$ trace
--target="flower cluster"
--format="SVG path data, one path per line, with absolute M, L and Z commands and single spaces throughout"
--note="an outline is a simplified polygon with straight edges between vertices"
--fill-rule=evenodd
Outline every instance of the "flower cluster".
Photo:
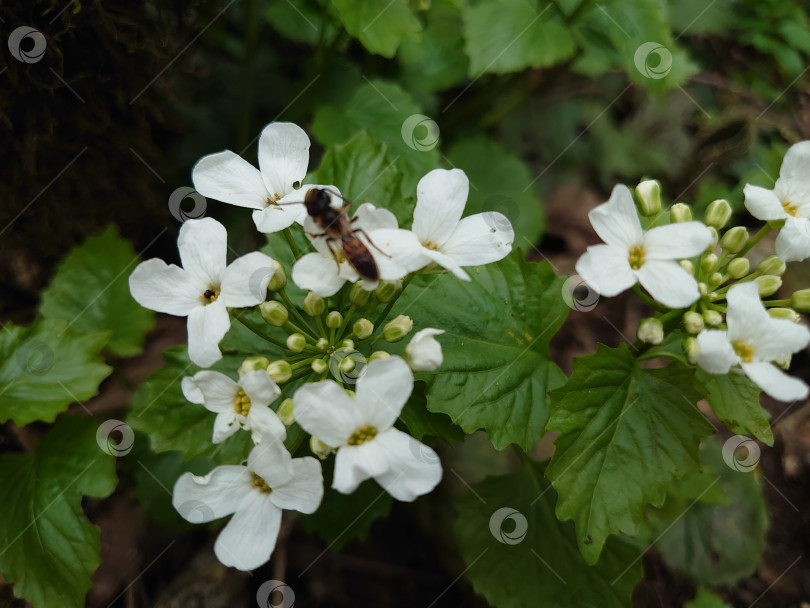
M 220 562 L 246 571 L 269 560 L 278 535 L 283 509 L 312 514 L 320 505 L 325 490 L 320 460 L 335 456 L 332 489 L 351 494 L 364 480 L 373 479 L 397 500 L 410 501 L 431 491 L 443 477 L 437 453 L 394 425 L 414 389 L 414 372 L 430 372 L 442 365 L 441 329 L 422 327 L 397 355 L 384 347 L 401 341 L 413 331 L 414 320 L 402 314 L 391 317 L 393 306 L 418 272 L 449 272 L 463 280 L 471 280 L 462 267 L 498 261 L 510 253 L 515 235 L 507 218 L 495 212 L 462 217 L 470 185 L 465 173 L 457 169 L 431 171 L 419 181 L 411 230 L 401 229 L 393 213 L 365 201 L 350 219 L 345 213 L 349 206 L 335 185 L 303 184 L 309 161 L 309 139 L 302 129 L 292 123 L 270 123 L 259 136 L 259 170 L 229 150 L 203 157 L 193 168 L 194 187 L 205 196 L 252 210 L 255 227 L 263 233 L 283 232 L 295 260 L 289 269 L 263 252 L 248 253 L 227 265 L 227 230 L 214 219 L 187 220 L 181 227 L 178 242 L 182 268 L 154 258 L 139 265 L 130 277 L 130 292 L 143 307 L 187 318 L 189 359 L 203 369 L 181 380 L 184 398 L 212 412 L 212 443 L 219 444 L 242 430 L 249 433 L 254 446 L 243 463 L 220 465 L 203 477 L 186 473 L 176 481 L 172 502 L 183 517 L 198 524 L 233 515 L 214 545 Z M 265 340 L 266 346 L 257 353 L 229 347 L 248 356 L 236 364 L 219 349 L 234 320 Z M 299 251 L 293 230 L 303 230 L 312 250 Z M 297 304 L 287 288 L 287 277 L 307 295 Z M 311 456 L 301 456 L 308 435 Z M 315 200 L 328 201 L 316 211 Z
M 746 184 L 744 205 L 753 216 L 767 222 L 753 237 L 743 225 L 725 228 L 733 212 L 727 200 L 717 200 L 708 205 L 702 222 L 693 220 L 691 207 L 681 202 L 662 210 L 660 184 L 650 179 L 637 185 L 634 196 L 627 186 L 617 185 L 608 201 L 589 212 L 591 223 L 605 244 L 589 247 L 576 264 L 577 273 L 599 294 L 612 297 L 632 287 L 656 313 L 640 322 L 637 337 L 651 348 L 669 339 L 681 340 L 685 358 L 711 374 L 742 373 L 769 395 L 784 402 L 808 397 L 808 385 L 786 374 L 792 355 L 808 347 L 810 332 L 801 322 L 800 312 L 810 312 L 810 290 L 802 290 L 785 299 L 768 299 L 780 289 L 787 262 L 804 260 L 810 256 L 810 142 L 802 142 L 789 148 L 773 190 Z M 752 248 L 773 230 L 780 230 L 775 242 L 776 253 L 752 264 Z

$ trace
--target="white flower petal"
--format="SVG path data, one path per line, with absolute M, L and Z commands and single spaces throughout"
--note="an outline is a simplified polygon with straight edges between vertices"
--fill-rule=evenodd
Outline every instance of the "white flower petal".
M 786 218 L 787 214 L 782 206 L 781 202 L 773 191 L 757 186 L 746 184 L 743 191 L 745 197 L 744 204 L 748 211 L 756 218 L 762 220 L 777 220 Z
M 258 157 L 261 174 L 268 192 L 276 198 L 282 197 L 292 192 L 294 183 L 303 181 L 307 171 L 309 156 L 310 141 L 303 129 L 293 123 L 285 122 L 274 122 L 267 125 L 262 131 L 259 141 Z
M 410 366 L 414 371 L 431 371 L 436 369 L 443 363 L 443 357 L 442 346 L 434 337 L 445 333 L 443 329 L 425 328 L 415 333 L 405 350 Z
M 810 221 L 806 218 L 789 216 L 787 219 L 776 240 L 775 246 L 775 250 L 778 256 L 785 262 L 802 261 L 810 257 Z
M 226 266 L 227 248 L 227 232 L 223 225 L 212 218 L 205 218 L 197 220 L 187 220 L 180 229 L 178 237 L 178 247 L 183 268 L 189 273 L 195 276 L 206 280 L 214 286 L 219 286 Z
M 168 265 L 162 260 L 153 258 L 138 265 L 129 277 L 129 285 L 132 296 L 141 306 L 155 311 L 178 316 L 186 316 L 193 310 L 203 304 L 201 297 L 208 285 L 205 281 L 188 273 L 183 269 L 175 265 Z
M 355 491 L 360 484 L 367 479 L 383 474 L 387 469 L 389 464 L 386 452 L 382 445 L 375 438 L 360 445 L 354 446 L 345 445 L 339 448 L 336 455 L 332 487 L 340 493 L 349 494 Z
M 238 258 L 226 267 L 222 281 L 220 298 L 224 300 L 226 306 L 239 308 L 257 305 L 265 301 L 267 294 L 267 286 L 274 273 L 274 264 L 273 259 L 261 252 L 253 252 Z
M 694 257 L 702 253 L 708 248 L 714 239 L 711 230 L 703 223 L 694 221 L 673 224 L 652 228 L 644 234 L 643 243 L 646 260 L 676 260 Z
M 304 290 L 312 291 L 317 295 L 324 298 L 335 294 L 342 287 L 346 280 L 339 273 L 340 269 L 336 260 L 331 257 L 326 257 L 319 253 L 314 252 L 306 254 L 297 260 L 293 266 L 291 278 L 298 287 Z
M 640 243 L 643 233 L 631 192 L 625 185 L 617 184 L 613 189 L 608 201 L 591 210 L 588 215 L 593 228 L 602 240 L 608 244 L 622 247 L 627 249 Z
M 229 410 L 225 410 L 218 413 L 215 419 L 213 429 L 212 443 L 217 444 L 221 443 L 234 434 L 240 429 L 235 409 L 233 407 Z
M 423 252 L 424 248 L 414 233 L 408 230 L 400 229 L 378 229 L 368 233 L 376 248 L 369 244 L 369 249 L 373 256 L 378 267 L 381 279 L 393 280 L 403 277 L 409 273 L 422 269 L 432 261 L 430 257 L 425 256 Z
M 439 251 L 423 247 L 421 253 L 423 256 L 438 264 L 449 271 L 460 280 L 469 281 L 471 280 L 469 276 L 453 258 Z
M 405 433 L 393 428 L 375 439 L 385 448 L 389 463 L 387 471 L 374 477 L 375 479 L 396 500 L 410 502 L 434 489 L 442 478 L 442 467 L 437 454 L 430 448 Z
M 280 438 L 273 436 L 269 436 L 260 444 L 254 446 L 248 456 L 247 468 L 262 478 L 271 488 L 286 483 L 294 475 L 293 460 L 291 455 Z
M 511 252 L 515 236 L 514 231 L 508 219 L 500 213 L 492 212 L 487 212 L 466 217 L 461 220 L 454 231 L 440 248 L 441 252 L 449 256 L 460 266 L 470 266 L 488 264 L 502 259 Z
M 727 336 L 726 332 L 719 330 L 702 330 L 697 338 L 700 351 L 696 358 L 699 366 L 708 372 L 714 374 L 727 374 L 731 368 L 739 363 L 739 359 L 735 353 Z
M 329 446 L 334 447 L 345 445 L 353 433 L 364 424 L 354 403 L 342 388 L 332 380 L 325 380 L 315 383 L 307 383 L 297 389 L 293 396 L 294 412 L 295 419 L 303 429 Z
M 417 186 L 417 202 L 414 212 L 413 231 L 423 244 L 432 243 L 441 246 L 456 228 L 465 208 L 469 190 L 469 181 L 465 173 L 459 169 L 434 169 L 421 178 Z
M 635 285 L 637 279 L 629 263 L 629 251 L 622 247 L 604 244 L 587 247 L 587 251 L 579 259 L 576 264 L 576 271 L 595 292 L 607 297 L 613 297 Z
M 270 497 L 274 504 L 282 509 L 293 510 L 306 514 L 314 513 L 318 508 L 322 500 L 324 492 L 321 464 L 312 457 L 296 458 L 292 460 L 293 475 L 286 483 L 274 486 Z
M 192 170 L 192 180 L 195 190 L 204 196 L 237 206 L 258 209 L 264 208 L 268 201 L 268 194 L 260 173 L 256 168 L 235 153 L 228 150 L 203 157 L 196 164 Z
M 749 339 L 750 345 L 754 348 L 754 358 L 766 361 L 772 361 L 797 352 L 807 347 L 810 337 L 810 331 L 805 327 L 790 320 L 768 318 L 766 324 L 760 325 L 756 334 Z
M 211 412 L 220 412 L 224 410 L 234 410 L 235 398 L 239 388 L 236 382 L 224 374 L 216 371 L 204 370 L 197 373 L 191 378 L 184 378 L 182 385 L 186 398 L 193 403 L 200 403 Z M 197 390 L 202 395 L 202 401 L 193 401 L 191 397 L 198 397 Z M 188 386 L 189 392 L 185 392 Z
M 181 387 L 184 397 L 190 402 L 196 404 L 203 404 L 205 401 L 205 397 L 193 377 L 184 377 L 181 382 Z
M 798 197 L 806 201 L 810 193 L 810 173 L 807 172 L 810 165 L 810 141 L 802 141 L 791 146 L 785 155 L 780 170 L 780 177 L 777 181 L 777 186 L 782 187 L 784 183 L 790 184 L 791 190 L 798 195 L 788 200 L 795 204 L 801 203 Z
M 769 323 L 771 319 L 761 302 L 757 282 L 750 281 L 742 284 L 738 284 L 730 288 L 727 294 L 727 318 L 728 334 L 730 342 L 741 341 L 749 343 L 758 336 Z
M 172 497 L 172 505 L 184 519 L 193 523 L 206 523 L 235 512 L 243 498 L 248 494 L 251 475 L 245 467 L 237 465 L 218 466 L 205 476 L 196 476 L 190 473 L 185 473 L 179 477 L 174 486 Z
M 268 234 L 284 230 L 303 217 L 302 213 L 303 205 L 281 205 L 271 204 L 264 209 L 253 211 L 252 216 L 253 220 L 257 228 L 260 232 Z
M 781 401 L 787 402 L 805 399 L 808 395 L 808 386 L 801 380 L 785 373 L 770 363 L 761 361 L 742 363 L 742 367 L 747 376 L 770 396 Z
M 636 272 L 639 281 L 655 300 L 670 308 L 677 309 L 688 307 L 700 298 L 697 280 L 675 261 L 655 260 L 645 261 L 645 262 Z
M 275 506 L 268 495 L 254 489 L 246 499 L 219 535 L 213 547 L 218 560 L 224 565 L 245 571 L 257 568 L 269 560 L 273 552 L 281 525 L 282 510 Z
M 375 230 L 386 229 L 398 229 L 398 224 L 395 215 L 387 209 L 375 207 L 372 203 L 364 203 L 357 208 L 352 219 L 352 227 L 355 229 L 362 229 L 368 233 Z
M 357 381 L 356 388 L 355 406 L 359 411 L 364 423 L 376 428 L 379 433 L 384 431 L 393 426 L 413 389 L 413 374 L 409 366 L 401 357 L 393 356 L 387 359 L 371 361 Z
M 277 439 L 283 441 L 286 437 L 286 427 L 275 412 L 268 405 L 258 405 L 252 404 L 247 417 L 248 422 L 251 432 L 252 438 L 255 444 L 260 444 L 266 441 L 273 441 Z
M 246 373 L 241 377 L 238 384 L 241 386 L 251 401 L 252 406 L 257 405 L 266 406 L 273 402 L 281 393 L 281 391 L 277 384 L 269 377 L 265 370 L 254 370 Z
M 230 328 L 230 320 L 224 303 L 221 299 L 217 300 L 207 305 L 196 308 L 190 314 L 187 321 L 189 358 L 197 365 L 201 367 L 208 367 L 223 357 L 218 345 Z

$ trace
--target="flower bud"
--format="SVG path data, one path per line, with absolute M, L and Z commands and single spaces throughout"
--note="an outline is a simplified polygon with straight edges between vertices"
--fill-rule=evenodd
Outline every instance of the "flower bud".
M 732 210 L 730 204 L 724 199 L 720 199 L 712 202 L 708 207 L 704 217 L 704 221 L 707 225 L 715 228 L 719 230 L 728 222 L 732 214 Z
M 316 359 L 312 361 L 311 366 L 312 370 L 316 373 L 321 374 L 327 371 L 328 367 L 328 363 L 322 359 Z
M 245 359 L 240 366 L 238 370 L 238 374 L 240 378 L 247 373 L 252 371 L 265 370 L 270 362 L 265 356 L 253 356 Z
M 275 301 L 266 301 L 259 305 L 261 315 L 265 322 L 272 326 L 278 327 L 282 326 L 287 322 L 289 314 L 287 308 L 279 302 Z
M 730 277 L 734 279 L 739 279 L 748 275 L 750 268 L 750 261 L 746 258 L 734 258 L 728 265 L 727 270 Z
M 699 292 L 702 296 L 706 296 L 708 292 L 708 290 L 707 286 L 705 282 L 699 282 L 698 285 Z
M 713 290 L 723 283 L 724 276 L 721 273 L 715 272 L 708 278 L 707 285 L 708 289 Z M 711 300 L 711 294 L 709 294 Z
M 362 288 L 362 281 L 359 281 L 354 283 L 350 291 L 349 298 L 351 302 L 357 306 L 363 306 L 367 304 L 370 298 L 371 292 Z
M 646 343 L 656 345 L 661 344 L 664 337 L 664 331 L 662 322 L 658 319 L 654 318 L 645 318 L 640 323 L 637 330 L 637 336 L 639 340 Z
M 310 316 L 317 316 L 323 313 L 327 304 L 324 299 L 316 295 L 314 292 L 310 291 L 305 298 L 303 302 L 303 310 Z
M 375 291 L 376 296 L 379 301 L 385 303 L 389 303 L 397 296 L 398 296 L 402 289 L 402 279 L 396 280 L 381 280 L 378 285 Z
M 781 307 L 776 307 L 774 308 L 769 308 L 768 311 L 769 315 L 773 318 L 782 319 L 786 319 L 797 323 L 801 321 L 801 316 L 795 311 L 789 308 Z
M 387 359 L 391 357 L 390 353 L 383 351 L 374 351 L 368 359 L 369 363 L 375 360 L 382 360 Z
M 374 329 L 374 325 L 369 319 L 361 318 L 353 324 L 353 334 L 359 339 L 363 339 L 367 338 L 373 334 Z
M 691 208 L 684 203 L 675 203 L 670 209 L 670 214 L 672 223 L 678 223 L 687 222 L 692 220 L 692 215 Z
M 292 375 L 292 366 L 285 360 L 278 360 L 269 364 L 267 368 L 267 372 L 271 379 L 278 384 L 288 381 Z
M 406 336 L 413 329 L 413 322 L 411 318 L 404 315 L 399 315 L 384 326 L 383 333 L 384 339 L 389 342 L 395 342 Z
M 271 291 L 278 291 L 284 288 L 287 282 L 286 274 L 283 266 L 277 261 L 273 259 L 274 272 L 268 284 L 268 289 Z
M 346 339 L 341 342 L 341 347 L 346 350 L 350 351 L 354 350 L 354 341 L 350 339 Z
M 431 371 L 436 369 L 443 363 L 443 356 L 441 344 L 434 337 L 443 334 L 444 330 L 430 328 L 426 328 L 417 332 L 405 348 L 405 358 L 414 371 Z
M 718 262 L 718 258 L 716 254 L 712 253 L 707 253 L 702 256 L 700 263 L 701 271 L 708 274 L 714 271 L 717 267 Z
M 792 359 L 792 355 L 789 354 L 774 360 L 773 363 L 784 370 L 789 370 L 791 363 Z
M 681 260 L 680 263 L 681 267 L 685 270 L 691 275 L 694 276 L 695 271 L 693 263 L 689 260 Z
M 771 255 L 762 260 L 756 267 L 756 270 L 763 275 L 769 275 L 782 276 L 786 269 L 786 264 L 777 255 Z
M 316 348 L 321 351 L 326 351 L 326 350 L 329 346 L 329 341 L 325 338 L 319 338 L 316 343 Z
M 693 337 L 688 337 L 684 342 L 683 346 L 688 360 L 690 364 L 695 365 L 697 362 L 697 357 L 700 353 L 700 346 L 697 338 Z
M 635 191 L 637 200 L 641 213 L 646 216 L 651 216 L 661 212 L 661 190 L 660 183 L 656 180 L 646 180 L 639 183 Z
M 711 226 L 707 227 L 712 235 L 712 241 L 708 247 L 707 247 L 706 251 L 710 251 L 714 250 L 718 243 L 719 235 L 717 229 Z
M 310 448 L 314 455 L 318 457 L 320 460 L 324 460 L 333 452 L 333 448 L 329 446 L 320 440 L 313 436 L 310 439 Z
M 743 248 L 749 237 L 747 229 L 742 226 L 735 226 L 726 232 L 720 240 L 720 244 L 724 251 L 735 253 L 739 252 Z
M 355 368 L 356 364 L 355 360 L 351 357 L 347 356 L 342 359 L 339 364 L 339 370 L 344 373 L 348 373 L 352 372 Z
M 337 329 L 341 326 L 343 321 L 343 317 L 341 313 L 337 311 L 332 311 L 327 314 L 326 319 L 326 326 L 332 329 Z
M 810 288 L 806 288 L 795 292 L 791 296 L 791 307 L 799 312 L 806 313 L 810 313 Z
M 287 337 L 286 344 L 289 350 L 295 353 L 299 353 L 303 351 L 306 346 L 306 338 L 302 334 L 298 333 L 293 333 Z
M 693 311 L 686 312 L 683 317 L 683 325 L 687 332 L 691 334 L 697 334 L 704 329 L 704 320 L 702 315 Z
M 289 427 L 295 422 L 294 413 L 294 407 L 292 398 L 286 398 L 281 403 L 276 413 L 284 425 Z
M 782 280 L 780 277 L 771 275 L 765 275 L 756 278 L 755 280 L 758 284 L 760 297 L 767 297 L 772 295 L 778 291 L 782 284 Z
M 723 320 L 722 314 L 720 312 L 712 310 L 708 310 L 703 313 L 703 318 L 706 324 L 710 326 L 717 326 L 721 324 Z

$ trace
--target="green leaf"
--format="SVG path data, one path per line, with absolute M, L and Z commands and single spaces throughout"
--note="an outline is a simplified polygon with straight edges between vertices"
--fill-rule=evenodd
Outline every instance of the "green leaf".
M 331 484 L 334 466 L 334 458 L 323 463 L 325 497 L 316 513 L 301 516 L 304 528 L 308 531 L 318 533 L 331 549 L 338 551 L 350 540 L 367 538 L 373 522 L 388 515 L 393 501 L 390 495 L 373 480 L 366 480 L 352 494 L 344 495 L 332 489 Z
M 477 592 L 483 595 L 489 603 L 500 608 L 522 608 L 528 606 L 542 606 L 546 608 L 567 608 L 574 606 L 626 607 L 630 605 L 633 589 L 642 576 L 642 567 L 638 549 L 623 539 L 610 539 L 601 560 L 595 565 L 589 566 L 579 553 L 573 525 L 569 522 L 559 522 L 554 515 L 555 493 L 542 478 L 542 469 L 533 463 L 520 473 L 489 478 L 473 486 L 474 493 L 465 491 L 457 501 L 459 515 L 455 528 L 468 569 L 465 574 Z M 526 523 L 525 536 L 521 541 L 518 524 Z
M 752 435 L 767 445 L 772 446 L 774 439 L 769 421 L 770 415 L 760 404 L 761 389 L 744 376 L 735 374 L 714 375 L 698 369 L 695 378 L 695 384 L 711 406 L 715 414 L 733 433 L 743 435 Z
M 112 493 L 117 483 L 114 459 L 100 448 L 96 441 L 97 422 L 81 416 L 67 416 L 60 419 L 32 453 L 8 453 L 0 457 L 0 485 L 6 489 L 4 500 L 0 502 L 0 547 L 0 568 L 7 582 L 12 584 L 15 595 L 24 598 L 36 608 L 50 608 L 54 606 L 82 608 L 85 604 L 84 597 L 92 585 L 91 577 L 101 562 L 99 550 L 99 529 L 87 520 L 81 506 L 82 496 L 105 497 Z
M 468 434 L 482 427 L 497 450 L 515 443 L 528 450 L 542 435 L 549 413 L 547 390 L 564 384 L 566 377 L 549 356 L 548 343 L 562 324 L 569 310 L 561 296 L 564 279 L 556 276 L 547 262 L 540 264 L 525 261 L 519 249 L 500 262 L 468 269 L 472 281 L 461 281 L 449 274 L 426 277 L 414 281 L 402 295 L 395 311 L 414 317 L 417 327 L 439 327 L 447 332 L 437 338 L 443 345 L 444 361 L 428 388 L 428 410 L 446 414 Z
M 560 520 L 575 519 L 580 548 L 588 563 L 595 563 L 608 535 L 622 532 L 632 536 L 637 534 L 643 521 L 643 511 L 646 504 L 662 505 L 670 481 L 700 466 L 698 450 L 701 439 L 715 430 L 696 407 L 699 395 L 692 385 L 693 370 L 674 363 L 662 369 L 641 369 L 625 343 L 614 350 L 600 344 L 595 354 L 575 359 L 573 373 L 566 385 L 552 393 L 552 411 L 548 429 L 559 433 L 547 476 L 561 496 L 556 510 Z
M 47 318 L 67 321 L 71 328 L 81 333 L 111 332 L 107 348 L 117 355 L 127 357 L 142 352 L 145 335 L 154 327 L 154 313 L 138 305 L 129 293 L 128 276 L 140 260 L 130 244 L 119 236 L 114 226 L 109 226 L 101 235 L 89 238 L 82 245 L 71 251 L 59 266 L 48 288 L 42 293 L 41 313 Z
M 447 153 L 451 165 L 464 170 L 472 181 L 466 213 L 471 214 L 486 211 L 497 211 L 502 213 L 511 221 L 515 231 L 516 244 L 521 247 L 533 247 L 538 243 L 545 226 L 545 216 L 542 203 L 533 188 L 525 189 L 531 185 L 534 178 L 528 167 L 519 156 L 497 142 L 482 136 L 478 136 L 459 141 Z
M 280 35 L 289 40 L 316 45 L 322 37 L 327 40 L 333 38 L 337 33 L 339 25 L 331 19 L 326 16 L 326 11 L 314 0 L 295 0 L 295 2 L 270 2 L 263 11 L 267 21 Z
M 486 73 L 503 74 L 553 65 L 572 56 L 576 49 L 574 40 L 557 16 L 553 4 L 546 2 L 535 3 L 524 0 L 483 0 L 464 13 L 464 30 L 467 53 L 470 58 L 470 76 L 476 78 Z
M 79 335 L 69 329 L 65 322 L 39 319 L 29 328 L 21 328 L 10 323 L 5 325 L 0 332 L 0 412 L 0 423 L 12 419 L 19 427 L 38 420 L 51 422 L 72 403 L 84 401 L 97 394 L 99 383 L 113 371 L 103 361 L 99 353 L 107 340 L 109 334 Z
M 710 590 L 703 586 L 699 586 L 695 598 L 691 601 L 685 604 L 683 608 L 732 608 L 729 604 L 725 603 L 721 598 L 716 595 Z
M 460 428 L 456 426 L 448 416 L 444 414 L 431 412 L 426 408 L 425 381 L 417 381 L 411 396 L 400 414 L 400 419 L 405 425 L 412 436 L 421 441 L 426 436 L 439 437 L 444 439 L 460 441 L 464 441 L 464 434 Z
M 391 59 L 402 41 L 415 35 L 422 28 L 419 20 L 415 17 L 406 0 L 334 0 L 332 3 L 348 33 L 359 40 L 368 51 Z

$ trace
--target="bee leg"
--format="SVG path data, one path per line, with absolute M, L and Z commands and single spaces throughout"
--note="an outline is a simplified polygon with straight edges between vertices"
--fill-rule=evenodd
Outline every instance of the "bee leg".
M 305 231 L 305 234 L 310 237 L 314 238 L 318 238 L 322 237 L 327 236 L 327 232 L 323 232 L 319 234 L 310 233 Z
M 338 256 L 333 247 L 334 238 L 327 237 L 326 243 L 336 263 L 338 275 L 340 272 L 340 263 L 338 259 Z
M 360 228 L 352 230 L 353 234 L 358 232 L 362 234 L 374 248 L 378 250 L 379 252 L 387 257 L 391 258 L 392 256 L 386 253 L 379 248 L 371 239 L 364 229 Z

